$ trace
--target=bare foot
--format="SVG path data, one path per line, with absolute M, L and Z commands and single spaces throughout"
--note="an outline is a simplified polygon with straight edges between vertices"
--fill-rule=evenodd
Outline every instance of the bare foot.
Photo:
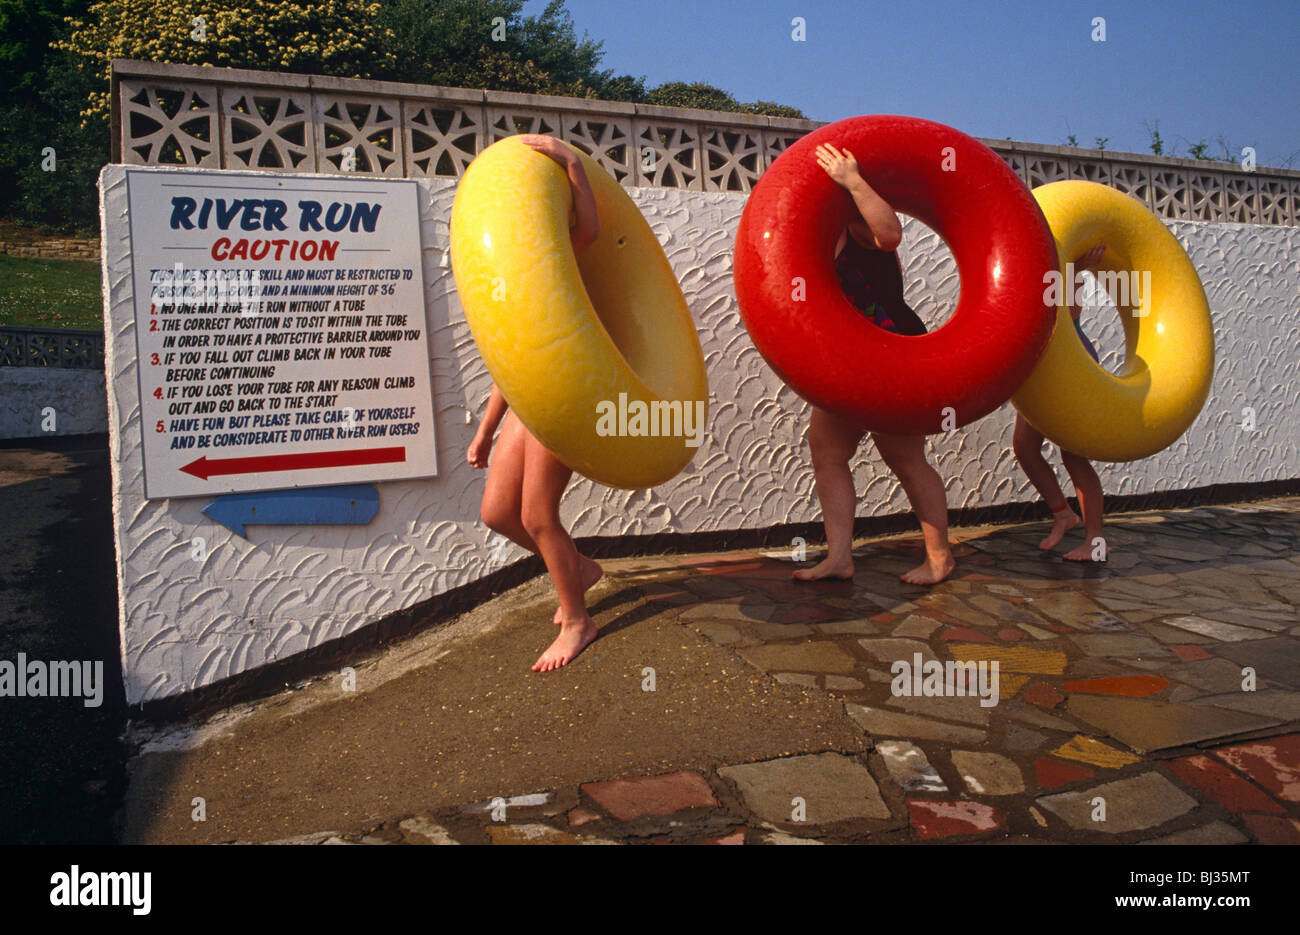
M 580 572 L 584 595 L 603 576 L 603 569 L 601 565 L 592 559 L 579 555 L 580 560 L 582 564 Z M 562 623 L 562 615 L 561 608 L 557 607 L 553 620 L 554 625 L 559 627 Z
M 854 565 L 851 557 L 841 560 L 828 557 L 810 569 L 800 569 L 793 572 L 792 578 L 801 581 L 814 581 L 823 579 L 846 580 L 852 580 L 854 573 Z
M 929 557 L 924 563 L 904 574 L 899 578 L 906 583 L 920 585 L 934 585 L 946 579 L 955 569 L 956 565 L 955 561 L 950 552 L 937 559 Z
M 584 614 L 581 619 L 565 621 L 562 625 L 561 632 L 547 649 L 532 666 L 532 670 L 536 672 L 550 671 L 568 664 L 588 645 L 596 638 L 598 632 L 595 624 L 589 615 Z
M 1051 550 L 1061 541 L 1066 533 L 1080 525 L 1081 519 L 1068 507 L 1061 511 L 1053 513 L 1053 526 L 1046 537 L 1039 543 L 1039 548 L 1043 550 Z
M 1104 551 L 1101 557 L 1094 557 L 1094 547 L 1089 539 L 1074 549 L 1066 553 L 1062 557 L 1067 560 L 1078 562 L 1105 562 Z

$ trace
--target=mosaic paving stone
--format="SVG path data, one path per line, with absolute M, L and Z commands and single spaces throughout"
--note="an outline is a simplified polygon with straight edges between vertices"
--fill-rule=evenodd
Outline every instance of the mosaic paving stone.
M 1004 820 L 999 810 L 987 804 L 967 801 L 950 802 L 908 799 L 910 823 L 920 839 L 928 839 L 977 834 L 1003 827 Z
M 720 806 L 707 781 L 698 772 L 680 771 L 674 773 L 583 784 L 580 788 L 607 813 L 620 821 L 626 821 L 645 815 L 665 815 L 689 808 Z
M 1073 635 L 1068 638 L 1087 654 L 1101 656 L 1157 658 L 1170 655 L 1164 646 L 1147 636 L 1138 634 L 1089 634 Z
M 770 672 L 790 670 L 847 674 L 853 671 L 856 660 L 834 644 L 826 642 L 811 642 L 795 645 L 765 645 L 739 649 L 740 655 L 757 668 Z
M 982 730 L 949 724 L 914 715 L 849 703 L 845 705 L 846 712 L 865 732 L 874 737 L 885 737 L 940 740 L 956 743 L 972 745 L 982 743 L 988 734 Z
M 1026 689 L 1022 697 L 1024 701 L 1045 709 L 1052 709 L 1065 700 L 1065 696 L 1047 684 L 1040 682 L 1035 682 Z
M 492 844 L 497 845 L 558 845 L 615 844 L 616 842 L 592 838 L 583 838 L 540 824 L 527 824 L 515 825 L 494 823 L 486 829 Z
M 940 641 L 971 641 L 990 644 L 995 642 L 993 638 L 968 627 L 947 627 L 939 636 Z
M 1154 828 L 1189 812 L 1197 806 L 1197 802 L 1157 772 L 1152 771 L 1079 790 L 1065 792 L 1039 797 L 1035 802 L 1055 814 L 1075 829 L 1117 834 Z M 1105 821 L 1093 821 L 1093 800 L 1099 796 L 1105 800 Z
M 909 639 L 877 638 L 879 639 L 859 639 L 859 643 L 870 656 L 883 663 L 890 664 L 896 661 L 905 661 L 909 666 L 913 663 L 915 654 L 920 653 L 923 660 L 927 661 L 938 658 L 928 644 L 919 640 Z
M 987 795 L 1010 795 L 1024 791 L 1024 782 L 1020 769 L 1013 761 L 997 753 L 964 751 L 953 751 L 951 755 L 953 764 L 972 793 Z
M 988 725 L 991 706 L 980 705 L 982 699 L 974 694 L 964 696 L 893 696 L 885 703 L 891 707 L 898 707 L 912 714 L 985 726 Z M 971 686 L 972 691 L 976 690 L 976 686 Z
M 814 838 L 803 838 L 777 831 L 765 833 L 764 838 L 765 844 L 783 846 L 808 845 L 823 845 L 823 842 Z
M 1300 802 L 1300 733 L 1251 742 L 1213 750 L 1216 756 L 1246 775 L 1281 799 L 1293 802 Z
M 1138 842 L 1143 845 L 1222 845 L 1248 843 L 1249 839 L 1235 828 L 1222 821 L 1216 820 L 1205 825 L 1150 840 Z
M 973 660 L 998 661 L 1000 670 L 1018 673 L 1057 675 L 1063 675 L 1067 660 L 1065 653 L 1053 650 L 1042 650 L 1016 646 L 988 646 L 966 643 L 954 643 L 948 647 L 953 657 L 960 661 Z
M 1278 724 L 1278 720 L 1240 712 L 1218 708 L 1104 696 L 1072 695 L 1067 702 L 1067 712 L 1141 753 L 1146 753 L 1236 734 Z
M 740 828 L 724 836 L 707 839 L 700 841 L 699 844 L 704 845 L 719 845 L 723 846 L 744 845 L 746 838 L 746 829 Z
M 1165 620 L 1167 625 L 1191 632 L 1211 637 L 1220 641 L 1231 642 L 1260 639 L 1266 637 L 1266 633 L 1257 630 L 1198 617 L 1189 616 Z
M 595 812 L 585 808 L 577 807 L 569 811 L 567 818 L 568 824 L 572 827 L 578 827 L 591 822 L 601 820 L 602 816 Z
M 1021 622 L 1017 624 L 1018 628 L 1024 631 L 1037 640 L 1043 640 L 1055 638 L 1055 634 L 1030 624 Z
M 859 690 L 865 687 L 863 683 L 857 679 L 844 676 L 834 675 L 827 675 L 824 677 L 825 683 L 825 687 L 830 690 L 846 691 Z
M 1279 618 L 1264 611 L 1258 611 L 1248 606 L 1242 609 L 1229 608 L 1215 610 L 1210 617 L 1217 621 L 1280 634 L 1287 629 L 1287 624 L 1295 620 L 1295 610 L 1290 611 L 1286 616 Z
M 792 799 L 802 797 L 805 803 L 805 824 L 816 826 L 854 819 L 887 819 L 890 813 L 870 772 L 858 760 L 835 753 L 822 753 L 726 767 L 719 770 L 718 774 L 736 783 L 746 806 L 762 820 L 787 825 L 791 824 L 793 810 Z
M 1035 750 L 1047 741 L 1047 735 L 1013 723 L 1007 723 L 1003 730 L 1003 745 L 1007 750 L 1018 751 Z
M 1139 757 L 1083 735 L 1077 735 L 1051 752 L 1055 756 L 1104 768 L 1115 769 L 1140 761 Z
M 1219 647 L 1216 654 L 1239 664 L 1255 668 L 1260 679 L 1278 683 L 1294 689 L 1300 689 L 1300 640 L 1285 637 L 1256 640 L 1248 643 L 1236 643 Z
M 1072 733 L 1076 733 L 1079 729 L 1075 724 L 1015 699 L 1001 702 L 999 706 L 999 711 L 1011 719 L 1042 729 Z
M 1172 759 L 1164 764 L 1177 776 L 1233 812 L 1249 811 L 1273 813 L 1283 813 L 1285 809 L 1260 789 L 1247 781 L 1219 762 L 1203 755 L 1196 755 Z
M 1269 717 L 1276 717 L 1283 721 L 1300 720 L 1300 692 L 1294 692 L 1278 690 L 1266 690 L 1254 692 L 1234 692 L 1200 697 L 1195 700 L 1193 704 L 1205 704 L 1234 709 Z
M 848 615 L 840 609 L 825 607 L 812 603 L 804 603 L 786 608 L 779 608 L 774 612 L 771 622 L 779 624 L 809 624 L 840 619 Z
M 879 625 L 868 620 L 860 619 L 816 624 L 815 629 L 821 633 L 832 636 L 843 635 L 873 635 L 880 632 Z
M 697 629 L 707 637 L 719 643 L 730 644 L 741 642 L 744 638 L 739 630 L 729 624 L 716 621 L 698 620 L 690 624 Z
M 398 826 L 405 834 L 408 839 L 414 836 L 424 839 L 430 845 L 455 845 L 459 844 L 445 828 L 421 816 L 416 816 L 403 820 Z
M 1168 680 L 1152 676 L 1135 675 L 1070 681 L 1064 682 L 1064 691 L 1071 692 L 1124 696 L 1142 698 L 1161 691 L 1170 684 Z
M 1186 644 L 1188 645 L 1169 645 L 1167 648 L 1184 661 L 1196 661 L 1214 658 L 1200 646 Z
M 699 604 L 683 612 L 678 619 L 684 622 L 694 622 L 698 620 L 739 620 L 746 621 L 750 620 L 739 602 L 709 602 Z
M 1000 686 L 999 697 L 1001 699 L 1013 698 L 1023 685 L 1029 680 L 1028 676 L 999 672 L 999 684 Z
M 1198 688 L 1203 692 L 1214 693 L 1229 693 L 1241 690 L 1243 678 L 1240 664 L 1224 659 L 1212 659 L 1195 662 L 1161 666 L 1158 670 L 1161 675 Z
M 998 639 L 1007 642 L 1017 642 L 1023 639 L 1026 635 L 1024 631 L 1017 629 L 1004 628 L 998 631 L 997 635 Z
M 1082 765 L 1067 762 L 1051 757 L 1039 757 L 1035 762 L 1035 769 L 1037 782 L 1039 789 L 1050 789 L 1088 778 L 1096 774 Z
M 920 792 L 924 791 L 947 792 L 947 786 L 929 761 L 920 747 L 905 741 L 883 741 L 875 745 L 876 752 L 880 754 L 893 781 L 901 787 L 904 792 Z
M 1248 814 L 1241 817 L 1243 822 L 1259 843 L 1273 845 L 1300 845 L 1300 821 L 1290 818 Z
M 894 628 L 892 632 L 895 637 L 910 637 L 922 639 L 928 638 L 939 625 L 938 620 L 914 614 L 906 617 L 900 625 Z
M 794 684 L 809 688 L 817 688 L 817 677 L 811 674 L 791 673 L 774 673 L 773 678 L 777 681 L 784 684 Z
M 787 624 L 768 622 L 751 624 L 748 628 L 755 638 L 764 641 L 779 641 L 803 638 L 805 639 L 813 635 L 814 631 L 811 626 L 804 624 Z

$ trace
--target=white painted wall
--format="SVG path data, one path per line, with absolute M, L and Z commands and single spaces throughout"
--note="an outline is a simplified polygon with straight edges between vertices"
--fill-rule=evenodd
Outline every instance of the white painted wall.
M 140 434 L 123 167 L 109 164 L 101 175 L 107 334 L 106 358 L 124 673 L 130 703 L 182 693 L 338 638 L 376 619 L 466 583 L 493 569 L 489 534 L 477 519 L 484 474 L 467 466 L 464 454 L 490 385 L 457 301 L 446 251 L 454 181 L 421 180 L 421 225 L 441 472 L 436 480 L 380 484 L 380 512 L 368 526 L 251 527 L 243 540 L 200 514 L 208 498 L 145 502 L 142 498 Z M 664 246 L 698 322 L 711 382 L 711 429 L 693 463 L 674 481 L 652 491 L 618 492 L 578 479 L 564 500 L 563 513 L 575 536 L 637 534 L 756 528 L 818 519 L 811 468 L 802 441 L 807 406 L 776 379 L 751 344 L 737 313 L 731 279 L 731 251 L 744 195 L 637 188 L 633 194 Z M 1122 494 L 1299 477 L 1300 229 L 1203 222 L 1169 222 L 1203 276 L 1215 318 L 1219 361 L 1211 397 L 1194 427 L 1168 451 L 1138 463 L 1099 466 L 1107 493 Z M 1034 495 L 1009 450 L 1014 413 L 1008 405 L 975 424 L 930 444 L 953 508 L 1029 500 Z M 958 286 L 950 256 L 930 230 L 909 221 L 903 248 L 909 298 L 931 325 L 955 304 Z M 904 494 L 867 443 L 854 471 L 863 496 L 859 516 L 906 511 Z M 1084 323 L 1098 349 L 1123 349 L 1117 317 Z M 1248 435 L 1239 428 L 1245 406 L 1254 407 L 1259 430 Z M 191 559 L 193 538 L 204 538 L 206 559 Z
M 105 375 L 103 371 L 37 367 L 0 366 L 0 439 L 21 439 L 57 435 L 72 435 L 100 433 L 107 431 L 105 399 Z M 53 410 L 53 429 L 47 418 L 47 410 Z

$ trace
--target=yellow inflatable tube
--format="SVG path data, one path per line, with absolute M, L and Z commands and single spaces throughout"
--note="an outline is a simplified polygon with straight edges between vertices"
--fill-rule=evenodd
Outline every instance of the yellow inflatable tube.
M 1118 375 L 1107 372 L 1086 352 L 1073 326 L 1064 290 L 1066 269 L 1061 270 L 1063 289 L 1053 336 L 1039 364 L 1011 401 L 1032 426 L 1058 446 L 1092 460 L 1119 462 L 1137 460 L 1163 450 L 1181 436 L 1197 417 L 1209 393 L 1214 367 L 1214 342 L 1210 311 L 1200 279 L 1185 251 L 1159 218 L 1132 197 L 1099 183 L 1072 180 L 1046 184 L 1033 192 L 1050 226 L 1062 265 L 1103 241 L 1106 249 L 1099 282 L 1109 270 L 1115 287 L 1120 273 L 1132 288 L 1127 304 L 1111 293 L 1121 313 L 1126 341 L 1126 359 Z
M 623 188 L 593 160 L 579 152 L 597 204 L 601 232 L 595 244 L 577 259 L 570 243 L 569 220 L 572 197 L 568 176 L 555 162 L 511 136 L 488 147 L 469 166 L 458 187 L 451 216 L 451 263 L 462 306 L 486 366 L 513 410 L 533 435 L 573 470 L 608 486 L 633 489 L 651 487 L 671 479 L 690 461 L 704 436 L 708 393 L 702 349 L 681 288 L 653 232 Z

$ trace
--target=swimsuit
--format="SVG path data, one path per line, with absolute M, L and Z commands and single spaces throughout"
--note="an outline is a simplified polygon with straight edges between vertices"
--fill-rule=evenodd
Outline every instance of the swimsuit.
M 840 285 L 848 299 L 878 326 L 897 334 L 908 335 L 921 335 L 926 333 L 926 327 L 904 299 L 901 267 L 895 253 L 863 246 L 849 233 L 844 247 L 836 259 L 835 266 Z

